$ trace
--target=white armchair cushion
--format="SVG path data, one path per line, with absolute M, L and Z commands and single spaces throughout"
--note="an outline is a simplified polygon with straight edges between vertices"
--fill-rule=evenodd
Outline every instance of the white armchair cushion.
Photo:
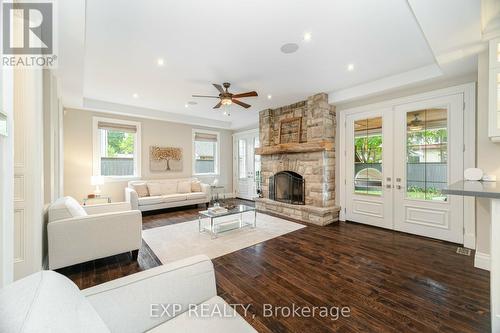
M 127 202 L 116 202 L 112 203 L 109 203 L 93 205 L 85 206 L 83 207 L 87 214 L 90 215 L 109 213 L 118 212 L 128 211 L 132 210 L 131 205 L 131 203 Z
M 69 218 L 76 217 L 86 216 L 87 214 L 83 207 L 72 197 L 67 196 L 58 199 L 52 204 L 50 206 L 48 211 L 49 221 L 50 222 L 67 219 Z
M 106 333 L 110 332 L 102 320 L 86 298 L 81 293 L 75 284 L 62 275 L 51 271 L 41 271 L 13 283 L 0 290 L 0 332 L 21 332 L 25 333 L 44 332 L 60 333 L 67 332 L 77 332 L 82 333 L 87 332 Z
M 180 193 L 190 193 L 191 191 L 191 182 L 189 181 L 182 181 L 178 183 L 177 192 Z
M 152 196 L 158 196 L 162 195 L 162 185 L 161 183 L 149 182 L 147 185 L 149 191 L 149 195 Z

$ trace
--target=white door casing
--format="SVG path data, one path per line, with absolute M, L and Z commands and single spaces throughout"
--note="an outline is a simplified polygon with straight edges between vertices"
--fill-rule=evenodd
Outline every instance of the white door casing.
M 43 79 L 41 70 L 27 69 L 16 69 L 14 76 L 15 85 L 14 92 L 14 278 L 18 279 L 40 270 L 42 266 L 42 255 L 43 199 L 43 99 Z

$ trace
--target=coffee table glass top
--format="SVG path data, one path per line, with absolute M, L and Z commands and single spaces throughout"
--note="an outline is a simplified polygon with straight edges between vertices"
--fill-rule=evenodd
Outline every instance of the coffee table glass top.
M 207 217 L 213 218 L 214 217 L 219 217 L 237 214 L 247 212 L 256 211 L 255 207 L 248 206 L 244 205 L 237 205 L 232 209 L 228 210 L 227 212 L 221 213 L 212 213 L 207 210 L 203 211 L 200 211 L 199 214 L 204 216 Z

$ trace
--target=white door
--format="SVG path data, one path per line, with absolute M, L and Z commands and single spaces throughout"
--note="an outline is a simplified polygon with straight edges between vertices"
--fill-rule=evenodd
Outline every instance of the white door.
M 463 94 L 456 94 L 398 106 L 388 109 L 353 114 L 346 116 L 346 219 L 353 221 L 458 243 L 463 243 L 463 197 L 442 195 L 441 189 L 448 184 L 461 179 L 463 172 Z
M 392 148 L 390 143 L 392 139 L 392 115 L 391 110 L 380 110 L 376 111 L 351 115 L 346 118 L 346 191 L 347 195 L 346 206 L 346 219 L 385 228 L 392 228 L 393 223 L 392 216 Z
M 257 196 L 257 183 L 260 176 L 260 156 L 254 153 L 255 148 L 259 146 L 259 139 L 258 132 L 251 132 L 249 133 L 235 134 L 234 139 L 235 150 L 234 150 L 236 166 L 235 170 L 236 188 L 236 196 L 243 199 L 252 200 Z
M 395 154 L 394 185 L 395 229 L 401 231 L 463 244 L 463 197 L 443 195 L 440 190 L 448 184 L 460 180 L 463 176 L 463 98 L 462 93 L 424 101 L 397 106 L 395 110 L 395 135 L 394 144 Z

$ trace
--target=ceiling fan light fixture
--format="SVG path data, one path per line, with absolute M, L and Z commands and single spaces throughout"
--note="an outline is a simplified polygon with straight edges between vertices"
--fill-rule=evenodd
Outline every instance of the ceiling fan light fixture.
M 222 98 L 221 101 L 222 105 L 227 106 L 232 104 L 232 102 L 231 98 Z
M 422 122 L 419 118 L 418 120 L 418 114 L 415 114 L 415 119 L 412 120 L 408 125 L 409 130 L 414 132 L 419 131 L 423 129 L 423 120 Z

